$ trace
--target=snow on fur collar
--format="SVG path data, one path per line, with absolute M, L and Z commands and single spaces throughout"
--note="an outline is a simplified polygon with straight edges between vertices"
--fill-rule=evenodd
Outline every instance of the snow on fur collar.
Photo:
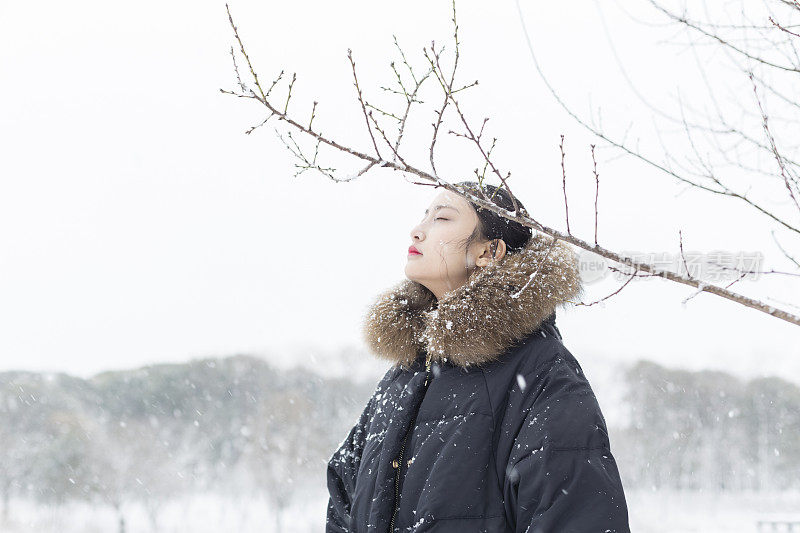
M 579 274 L 577 258 L 570 245 L 535 231 L 522 250 L 508 252 L 501 260 L 475 270 L 465 284 L 447 293 L 438 301 L 433 293 L 420 283 L 406 279 L 380 294 L 363 319 L 362 332 L 368 347 L 376 357 L 389 360 L 408 369 L 423 351 L 430 354 L 432 360 L 446 361 L 463 368 L 487 363 L 497 359 L 509 348 L 539 328 L 560 304 L 573 303 L 584 294 Z

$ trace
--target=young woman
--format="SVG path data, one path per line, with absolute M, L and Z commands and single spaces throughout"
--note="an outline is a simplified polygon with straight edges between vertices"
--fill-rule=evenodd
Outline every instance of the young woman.
M 364 338 L 375 355 L 395 363 L 381 380 L 355 426 L 330 459 L 327 470 L 329 495 L 326 532 L 536 533 L 629 532 L 627 506 L 615 459 L 612 455 L 604 417 L 580 365 L 564 345 L 555 323 L 555 307 L 575 301 L 583 294 L 574 253 L 567 245 L 481 208 L 447 190 L 435 196 L 420 223 L 413 228 L 404 280 L 378 297 L 364 317 Z M 509 193 L 484 184 L 483 191 L 496 205 L 513 210 Z M 463 181 L 460 185 L 478 195 L 478 183 Z

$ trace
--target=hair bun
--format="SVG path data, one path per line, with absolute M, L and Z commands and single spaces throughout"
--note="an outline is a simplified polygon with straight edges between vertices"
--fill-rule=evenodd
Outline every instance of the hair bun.
M 502 239 L 509 250 L 514 251 L 521 249 L 527 244 L 532 235 L 532 229 L 517 222 L 501 216 L 467 199 L 475 209 L 479 219 L 479 227 L 485 239 Z M 478 196 L 508 211 L 514 211 L 514 199 L 522 214 L 527 216 L 529 214 L 520 201 L 505 189 L 488 184 L 482 184 L 472 181 L 463 181 L 455 184 L 456 185 L 473 192 Z

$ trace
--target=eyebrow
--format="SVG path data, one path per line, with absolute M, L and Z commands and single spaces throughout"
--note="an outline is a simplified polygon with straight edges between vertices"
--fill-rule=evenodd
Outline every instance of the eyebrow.
M 455 211 L 461 213 L 454 207 L 449 205 L 445 205 L 441 204 L 434 207 L 434 211 L 444 208 L 448 208 L 456 210 Z M 427 215 L 429 211 L 427 208 L 424 213 Z

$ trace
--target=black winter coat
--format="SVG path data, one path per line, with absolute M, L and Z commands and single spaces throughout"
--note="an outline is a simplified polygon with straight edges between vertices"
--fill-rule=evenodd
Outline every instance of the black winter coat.
M 329 494 L 326 532 L 537 533 L 629 532 L 627 507 L 618 469 L 610 448 L 606 424 L 594 394 L 576 359 L 565 347 L 555 323 L 555 308 L 583 294 L 574 254 L 566 244 L 535 234 L 525 249 L 481 270 L 463 286 L 438 300 L 421 284 L 406 280 L 380 296 L 366 316 L 363 333 L 375 355 L 396 361 L 377 386 L 359 419 L 328 463 L 327 474 Z

